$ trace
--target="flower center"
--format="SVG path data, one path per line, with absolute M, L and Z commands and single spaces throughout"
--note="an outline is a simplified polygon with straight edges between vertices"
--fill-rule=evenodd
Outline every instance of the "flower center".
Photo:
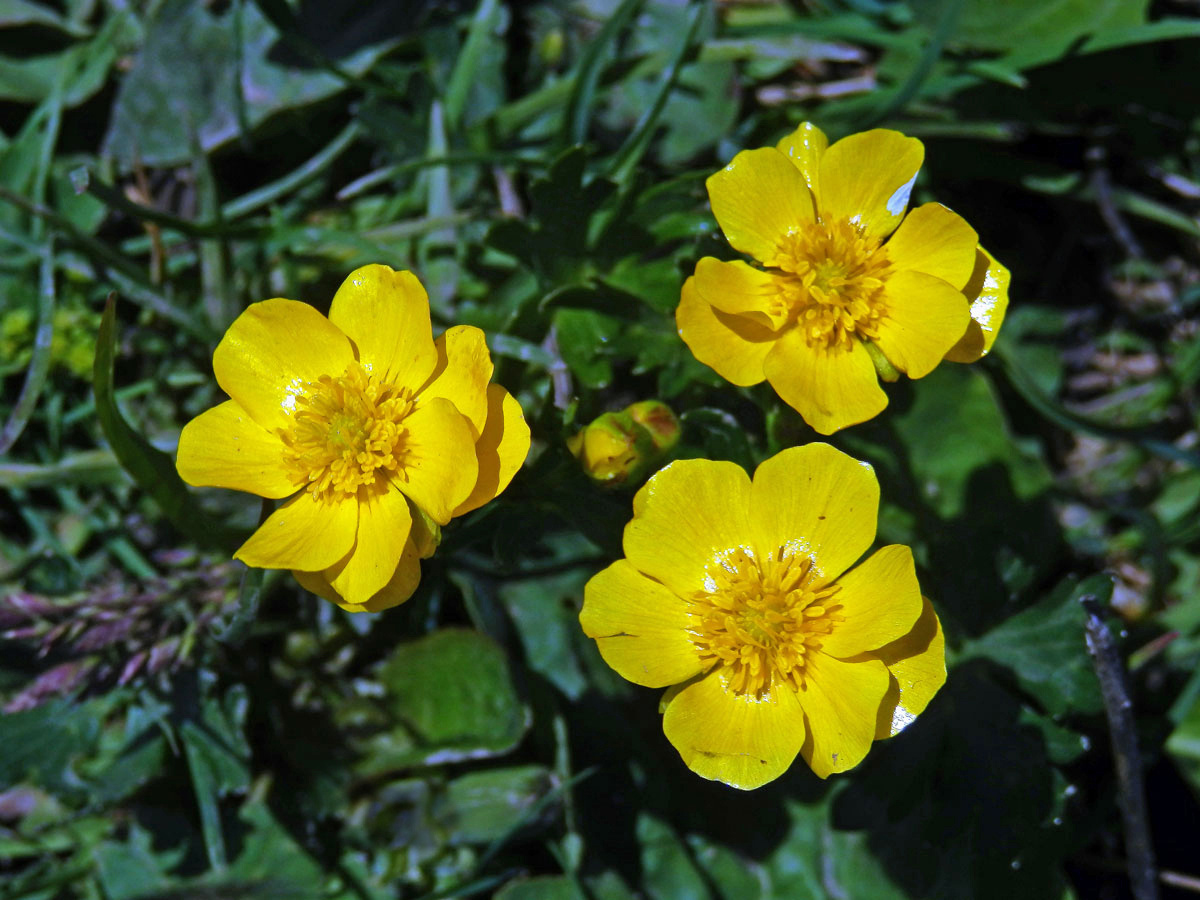
M 404 420 L 414 406 L 408 389 L 382 383 L 355 361 L 338 377 L 324 375 L 297 398 L 291 428 L 279 431 L 285 446 L 284 461 L 294 476 L 307 484 L 307 490 L 328 503 L 356 493 L 359 487 L 375 484 L 381 469 L 385 478 L 390 474 L 404 478 Z
M 735 693 L 762 696 L 778 683 L 795 691 L 804 687 L 805 657 L 820 647 L 822 640 L 843 617 L 837 613 L 842 606 L 833 600 L 839 589 L 836 585 L 816 586 L 811 577 L 811 560 L 789 553 L 783 548 L 761 560 L 746 548 L 737 548 L 708 567 L 705 590 L 691 597 L 691 639 L 706 667 L 719 666 L 727 669 L 728 685 Z
M 779 301 L 790 320 L 802 329 L 810 346 L 850 348 L 854 339 L 877 340 L 880 321 L 886 313 L 882 289 L 891 266 L 885 248 L 847 220 L 803 226 L 786 237 L 772 266 L 784 274 Z

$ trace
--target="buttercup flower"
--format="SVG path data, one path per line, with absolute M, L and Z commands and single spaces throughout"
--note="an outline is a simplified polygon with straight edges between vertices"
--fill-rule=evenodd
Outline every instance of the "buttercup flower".
M 895 380 L 901 371 L 915 379 L 927 375 L 943 358 L 971 363 L 990 350 L 1007 308 L 1008 271 L 978 245 L 977 234 L 959 215 L 934 202 L 904 213 L 925 151 L 919 140 L 883 129 L 851 135 L 831 145 L 816 126 L 805 123 L 774 147 L 743 151 L 707 181 L 712 210 L 731 245 L 760 265 L 703 258 L 683 287 L 676 318 L 681 337 L 699 360 L 733 383 L 747 387 L 765 380 L 819 432 L 825 435 L 876 416 L 888 403 L 877 379 Z
M 624 531 L 624 557 L 588 582 L 580 620 L 586 634 L 596 640 L 604 660 L 627 680 L 649 687 L 670 687 L 663 699 L 665 733 L 688 767 L 701 776 L 743 789 L 757 788 L 784 773 L 799 753 L 821 779 L 861 762 L 873 741 L 897 734 L 923 710 L 945 681 L 944 643 L 939 620 L 919 588 L 909 547 L 888 545 L 851 568 L 874 541 L 879 492 L 872 468 L 823 443 L 783 451 L 758 467 L 752 480 L 734 463 L 699 460 L 678 461 L 657 472 L 633 499 L 634 517 Z
M 177 467 L 184 480 L 193 485 L 233 488 L 273 499 L 288 498 L 234 554 L 253 567 L 290 568 L 304 587 L 350 611 L 379 611 L 408 600 L 420 580 L 419 561 L 436 549 L 442 525 L 496 497 L 508 484 L 527 456 L 531 436 L 518 403 L 501 385 L 489 384 L 493 367 L 482 330 L 458 325 L 433 340 L 427 294 L 413 273 L 373 264 L 352 272 L 335 295 L 328 319 L 306 304 L 279 298 L 253 304 L 234 321 L 214 353 L 213 367 L 219 386 L 233 398 L 191 420 L 180 435 Z

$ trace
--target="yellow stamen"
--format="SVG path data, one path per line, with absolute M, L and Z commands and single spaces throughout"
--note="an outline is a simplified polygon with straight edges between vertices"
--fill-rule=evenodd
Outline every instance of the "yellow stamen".
M 761 697 L 778 684 L 796 691 L 804 686 L 806 655 L 820 648 L 822 640 L 843 617 L 839 613 L 842 606 L 833 599 L 840 588 L 836 585 L 820 585 L 810 559 L 782 548 L 760 560 L 749 548 L 736 548 L 708 567 L 705 590 L 691 597 L 691 639 L 707 669 L 716 666 L 727 668 L 727 683 L 733 692 Z
M 885 247 L 849 221 L 805 225 L 782 239 L 776 258 L 768 263 L 782 275 L 775 312 L 801 329 L 809 344 L 831 349 L 839 347 L 849 349 L 855 340 L 874 340 L 878 338 L 878 326 L 887 313 L 882 290 L 891 267 Z
M 302 480 L 317 498 L 331 502 L 357 493 L 359 487 L 374 485 L 378 478 L 394 475 L 404 479 L 404 420 L 414 406 L 409 390 L 382 383 L 355 361 L 340 377 L 324 375 L 298 397 L 291 427 L 279 432 L 285 446 L 284 462 L 298 480 Z

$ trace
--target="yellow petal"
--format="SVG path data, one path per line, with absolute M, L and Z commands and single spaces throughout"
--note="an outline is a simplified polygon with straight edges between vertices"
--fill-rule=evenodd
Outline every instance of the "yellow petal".
M 856 341 L 850 348 L 809 346 L 800 329 L 793 328 L 786 331 L 767 356 L 763 366 L 766 377 L 782 399 L 799 412 L 806 422 L 819 433 L 829 435 L 845 427 L 871 419 L 887 406 L 887 397 L 879 385 L 876 370 L 866 349 Z
M 787 449 L 760 464 L 755 472 L 751 493 L 751 514 L 761 555 L 787 546 L 810 556 L 820 585 L 832 582 L 858 560 L 874 541 L 878 511 L 879 487 L 872 468 L 827 444 L 816 443 Z
M 690 769 L 698 775 L 744 790 L 757 788 L 779 777 L 788 769 L 805 741 L 804 717 L 795 692 L 787 689 L 778 690 L 759 699 L 751 694 L 739 695 L 726 691 L 719 669 L 683 688 L 669 701 L 664 714 L 664 733 Z
M 453 516 L 460 516 L 487 503 L 505 490 L 526 459 L 530 446 L 530 430 L 518 400 L 499 384 L 490 384 L 487 388 L 487 401 L 488 405 L 486 421 L 475 447 L 478 469 L 478 477 L 470 495 L 454 509 Z
M 810 190 L 817 192 L 820 161 L 828 147 L 828 139 L 824 133 L 812 123 L 804 122 L 793 132 L 778 142 L 776 148 L 787 157 L 800 169 Z
M 304 588 L 350 612 L 377 612 L 399 605 L 410 598 L 419 584 L 420 578 L 419 558 L 413 545 L 410 541 L 406 546 L 394 573 L 385 587 L 362 604 L 347 603 L 331 585 L 326 572 L 293 571 L 293 574 Z
M 730 245 L 764 263 L 771 264 L 780 253 L 780 246 L 786 236 L 815 219 L 810 193 L 801 173 L 779 150 L 770 147 L 739 152 L 726 167 L 708 178 L 706 182 L 713 212 Z
M 603 658 L 621 676 L 634 683 L 649 687 L 665 687 L 685 681 L 703 671 L 700 658 L 688 635 L 690 620 L 687 603 L 662 585 L 640 573 L 626 560 L 619 560 L 590 579 L 585 588 L 583 607 L 579 617 L 584 633 L 595 640 Z
M 694 287 L 702 299 L 720 312 L 747 317 L 756 323 L 775 331 L 783 326 L 788 319 L 788 307 L 779 300 L 779 289 L 776 276 L 752 267 L 741 261 L 725 262 L 706 256 L 698 262 L 695 270 Z
M 233 555 L 251 567 L 298 569 L 313 571 L 331 566 L 347 554 L 354 544 L 358 522 L 358 502 L 353 499 L 328 503 L 315 500 L 311 492 L 304 491 L 277 509 Z
M 180 434 L 176 464 L 180 477 L 190 485 L 219 487 L 245 491 L 273 499 L 289 496 L 301 486 L 289 477 L 284 468 L 282 455 L 285 447 L 279 437 L 256 424 L 236 401 L 229 400 L 203 413 L 186 424 Z
M 924 377 L 938 365 L 947 353 L 963 336 L 971 319 L 969 306 L 962 294 L 940 278 L 913 271 L 900 271 L 889 277 L 885 284 L 886 314 L 879 324 L 877 345 L 891 363 L 913 379 Z
M 404 455 L 401 460 L 403 468 L 395 482 L 401 491 L 440 525 L 446 525 L 455 510 L 471 493 L 478 478 L 478 464 L 475 452 L 475 443 L 469 421 L 445 398 L 435 398 L 417 406 L 405 419 Z
M 388 483 L 381 489 L 359 488 L 358 530 L 355 544 L 347 557 L 337 566 L 327 572 L 331 584 L 346 604 L 363 604 L 388 583 L 394 573 L 403 549 L 408 542 L 413 523 L 407 499 L 398 489 Z
M 624 549 L 629 562 L 643 573 L 657 579 L 681 597 L 687 597 L 704 588 L 707 567 L 718 563 L 730 550 L 747 546 L 751 539 L 748 517 L 750 498 L 750 479 L 740 466 L 729 462 L 693 459 L 673 462 L 656 473 L 640 490 L 634 502 L 636 515 L 624 530 Z
M 743 316 L 735 316 L 720 312 L 700 297 L 695 285 L 695 277 L 689 277 L 683 285 L 680 304 L 676 312 L 676 321 L 679 335 L 699 361 L 713 369 L 725 379 L 736 385 L 747 386 L 757 384 L 764 380 L 763 363 L 778 337 L 770 329 Z
M 875 736 L 877 712 L 891 682 L 888 670 L 882 662 L 872 656 L 860 657 L 853 661 L 838 660 L 819 651 L 806 656 L 805 685 L 799 696 L 808 728 L 808 737 L 801 752 L 815 774 L 822 778 L 851 769 L 865 757 Z
M 922 612 L 916 623 L 908 634 L 886 645 L 873 653 L 886 665 L 892 676 L 892 689 L 881 704 L 877 720 L 876 739 L 883 739 L 899 733 L 921 713 L 944 684 L 946 679 L 944 637 L 939 620 L 929 599 L 922 597 Z
M 344 331 L 356 345 L 360 362 L 382 381 L 414 389 L 427 381 L 437 361 L 437 353 L 433 343 L 428 298 L 425 289 L 410 271 L 397 272 L 385 265 L 369 265 L 357 269 L 348 276 L 335 294 L 330 311 L 330 320 Z
M 887 257 L 897 270 L 910 269 L 937 277 L 959 289 L 966 285 L 974 269 L 978 237 L 974 229 L 960 216 L 939 203 L 927 203 L 909 213 L 886 245 Z
M 429 381 L 418 391 L 422 400 L 440 396 L 449 400 L 468 419 L 476 437 L 483 428 L 488 414 L 487 386 L 494 371 L 484 332 L 474 326 L 456 326 L 449 329 L 434 342 L 437 352 L 437 362 Z
M 989 352 L 998 334 L 1007 310 L 1010 272 L 981 247 L 976 250 L 975 268 L 963 292 L 971 304 L 971 321 L 964 336 L 946 355 L 946 359 L 954 362 L 967 363 L 973 362 Z
M 820 161 L 819 213 L 823 221 L 845 220 L 864 228 L 871 237 L 881 240 L 894 230 L 903 217 L 915 179 L 923 161 L 924 150 L 920 141 L 892 130 L 877 129 L 847 136 L 830 146 Z
M 271 431 L 290 426 L 297 396 L 324 374 L 340 376 L 354 359 L 354 351 L 348 338 L 332 323 L 311 306 L 287 299 L 271 299 L 251 305 L 233 322 L 214 352 L 213 367 L 218 384 L 260 425 Z
M 846 620 L 836 624 L 831 634 L 823 641 L 821 649 L 828 654 L 842 659 L 877 649 L 905 635 L 912 629 L 922 611 L 922 599 L 911 552 L 907 546 L 891 545 L 879 550 L 861 564 L 838 578 L 837 583 L 840 589 L 831 602 L 841 605 L 835 612 Z

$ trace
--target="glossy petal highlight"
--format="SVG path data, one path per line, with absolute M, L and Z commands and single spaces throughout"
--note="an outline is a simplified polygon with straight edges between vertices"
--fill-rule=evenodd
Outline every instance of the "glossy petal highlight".
M 846 137 L 830 146 L 821 159 L 819 196 L 820 200 L 819 213 L 823 220 L 843 220 L 865 229 L 868 234 L 879 240 L 886 238 L 897 227 L 904 215 L 912 188 L 924 158 L 924 148 L 920 141 L 891 130 L 875 129 Z
M 661 584 L 645 576 L 626 560 L 619 560 L 593 577 L 586 587 L 580 622 L 585 634 L 595 640 L 602 656 L 611 668 L 628 680 L 647 687 L 666 687 L 689 679 L 701 673 L 702 668 L 698 654 L 688 635 L 689 615 L 687 603 Z
M 283 461 L 284 446 L 279 437 L 255 423 L 236 401 L 230 400 L 206 411 L 185 425 L 180 435 L 177 456 L 177 468 L 184 481 L 195 486 L 220 487 L 244 491 L 268 498 L 279 499 L 295 493 L 301 486 L 284 470 Z
M 944 637 L 939 619 L 929 599 L 922 597 L 922 613 L 908 634 L 882 647 L 873 653 L 886 665 L 892 676 L 891 688 L 880 707 L 876 730 L 876 740 L 894 736 L 914 721 L 945 683 L 946 675 Z
M 287 299 L 271 299 L 251 305 L 233 322 L 214 352 L 213 366 L 218 385 L 261 426 L 272 431 L 290 426 L 297 396 L 326 374 L 340 375 L 354 359 L 354 352 L 349 340 L 338 328 L 311 306 Z
M 760 699 L 727 691 L 718 673 L 712 673 L 679 690 L 666 707 L 663 724 L 665 734 L 690 769 L 702 777 L 745 790 L 757 788 L 777 778 L 785 772 L 794 760 L 805 740 L 804 715 L 793 691 L 782 690 Z
M 971 321 L 964 336 L 946 355 L 946 360 L 962 363 L 974 362 L 990 351 L 997 337 L 1007 311 L 1010 272 L 981 247 L 977 247 L 975 268 L 963 292 L 971 306 Z
M 812 123 L 804 122 L 793 132 L 779 141 L 776 146 L 777 150 L 789 158 L 800 170 L 809 188 L 815 195 L 818 187 L 820 162 L 829 145 L 828 139 L 824 133 Z

